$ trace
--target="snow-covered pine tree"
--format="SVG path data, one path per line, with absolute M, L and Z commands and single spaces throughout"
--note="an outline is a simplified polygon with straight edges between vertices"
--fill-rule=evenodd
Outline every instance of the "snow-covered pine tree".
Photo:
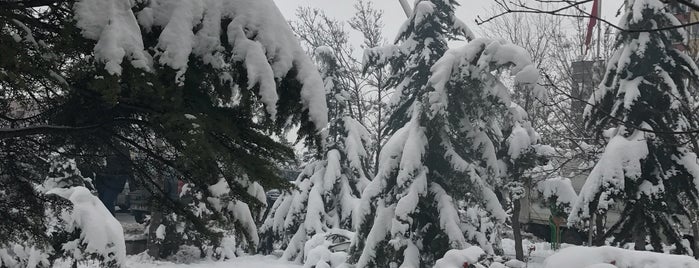
M 275 164 L 293 159 L 293 150 L 270 137 L 292 126 L 302 125 L 298 133 L 315 141 L 316 132 L 327 125 L 327 114 L 323 83 L 316 67 L 300 46 L 273 0 L 72 0 L 3 2 L 0 14 L 0 50 L 4 51 L 0 63 L 0 141 L 0 214 L 13 216 L 0 218 L 0 241 L 17 240 L 17 223 L 32 229 L 41 228 L 44 206 L 50 205 L 35 190 L 33 185 L 42 183 L 45 178 L 39 171 L 46 170 L 36 158 L 44 158 L 57 147 L 65 147 L 80 163 L 114 153 L 113 144 L 124 144 L 130 152 L 143 157 L 133 163 L 135 179 L 178 216 L 174 221 L 185 226 L 166 229 L 166 241 L 172 229 L 181 230 L 200 247 L 218 246 L 231 229 L 239 239 L 237 248 L 255 250 L 256 225 L 247 215 L 264 207 L 264 196 L 260 198 L 260 186 L 275 188 L 286 182 L 279 177 Z M 168 201 L 155 173 L 146 171 L 157 166 L 175 170 L 178 177 L 189 184 L 191 191 L 200 202 L 196 207 Z M 155 144 L 162 141 L 171 151 L 167 154 L 159 154 Z M 219 187 L 222 179 L 228 187 Z M 233 225 L 237 228 L 215 229 Z M 43 23 L 21 23 L 38 20 Z M 206 209 L 212 214 L 199 214 Z
M 151 236 L 163 240 L 178 239 L 174 242 L 161 241 L 176 248 L 159 251 L 158 257 L 174 253 L 181 241 L 201 248 L 204 254 L 225 258 L 245 252 L 253 252 L 258 246 L 258 234 L 253 214 L 264 206 L 265 197 L 260 185 L 276 187 L 281 181 L 273 165 L 291 158 L 292 150 L 271 139 L 270 135 L 295 124 L 301 124 L 300 136 L 314 137 L 316 130 L 326 126 L 327 114 L 322 81 L 312 61 L 304 53 L 283 17 L 272 0 L 142 1 L 80 0 L 74 4 L 76 24 L 85 38 L 95 40 L 94 53 L 98 68 L 103 67 L 101 82 L 122 89 L 134 99 L 138 99 L 137 107 L 147 107 L 157 112 L 138 116 L 162 128 L 141 130 L 147 134 L 127 136 L 120 139 L 131 139 L 130 146 L 144 156 L 145 163 L 135 163 L 138 178 L 144 181 L 159 202 L 163 212 L 163 225 L 153 224 Z M 188 183 L 186 194 L 177 200 L 164 195 L 162 177 L 170 171 Z M 168 151 L 165 155 L 151 145 L 163 142 Z M 117 91 L 109 94 L 121 97 Z
M 286 191 L 276 201 L 260 230 L 266 240 L 270 242 L 274 241 L 275 245 L 268 243 L 267 247 L 284 249 L 283 259 L 299 262 L 305 261 L 308 257 L 306 242 L 316 235 L 326 233 L 333 229 L 352 230 L 353 219 L 360 194 L 369 182 L 365 165 L 367 156 L 366 147 L 370 140 L 370 134 L 358 121 L 351 117 L 347 107 L 348 93 L 339 81 L 344 71 L 338 64 L 333 50 L 328 47 L 320 47 L 316 49 L 316 54 L 322 64 L 322 74 L 325 82 L 330 120 L 325 141 L 325 152 L 321 159 L 308 163 L 294 183 L 297 188 Z
M 592 95 L 585 110 L 586 125 L 599 135 L 604 134 L 609 140 L 604 152 L 588 177 L 568 219 L 569 224 L 586 222 L 596 213 L 600 218 L 614 205 L 622 209 L 619 221 L 613 224 L 603 238 L 613 236 L 615 243 L 634 242 L 636 250 L 645 250 L 648 236 L 654 251 L 661 251 L 663 243 L 675 245 L 677 253 L 688 253 L 688 248 L 672 215 L 683 214 L 684 209 L 696 209 L 699 180 L 699 167 L 696 156 L 688 149 L 686 137 L 681 133 L 696 127 L 687 119 L 694 104 L 687 87 L 687 79 L 697 80 L 699 72 L 694 62 L 674 44 L 683 42 L 684 30 L 674 27 L 680 24 L 670 10 L 673 6 L 658 0 L 632 0 L 627 2 L 620 26 L 625 30 L 619 32 L 616 38 L 616 49 L 609 61 L 602 82 Z M 682 192 L 691 198 L 691 208 L 682 206 L 678 199 Z
M 397 87 L 392 104 L 394 109 L 389 122 L 393 134 L 381 151 L 379 171 L 362 195 L 357 222 L 357 235 L 351 247 L 350 262 L 359 267 L 430 267 L 450 249 L 463 249 L 474 243 L 493 255 L 498 249 L 498 227 L 507 217 L 493 189 L 499 184 L 496 146 L 502 138 L 500 126 L 510 104 L 508 88 L 499 80 L 500 73 L 508 67 L 515 78 L 516 84 L 535 83 L 539 75 L 524 50 L 513 45 L 485 39 L 471 40 L 465 47 L 447 51 L 447 40 L 458 35 L 473 39 L 471 31 L 453 15 L 456 1 L 430 1 L 417 1 L 413 14 L 403 26 L 395 45 L 367 50 L 365 57 L 366 67 L 391 65 L 391 84 Z

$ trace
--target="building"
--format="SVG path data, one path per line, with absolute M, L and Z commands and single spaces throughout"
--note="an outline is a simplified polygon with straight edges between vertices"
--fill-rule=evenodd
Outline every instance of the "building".
M 685 5 L 680 4 L 673 6 L 673 13 L 681 23 L 689 26 L 684 27 L 686 34 L 686 44 L 674 44 L 679 48 L 687 51 L 687 52 L 692 58 L 696 60 L 699 53 L 699 11 L 692 9 Z

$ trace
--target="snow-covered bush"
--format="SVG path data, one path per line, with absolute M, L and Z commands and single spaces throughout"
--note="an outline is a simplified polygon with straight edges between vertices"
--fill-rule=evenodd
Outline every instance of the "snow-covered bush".
M 50 249 L 46 248 L 38 248 L 29 245 L 25 242 L 16 242 L 14 243 L 7 243 L 6 245 L 0 246 L 0 267 L 15 268 L 20 268 L 51 267 L 50 257 L 49 255 Z
M 45 183 L 36 186 L 36 194 L 41 196 L 45 201 L 43 224 L 39 229 L 27 228 L 26 232 L 32 232 L 22 241 L 6 241 L 0 242 L 0 267 L 52 267 L 57 260 L 64 262 L 73 263 L 85 260 L 97 261 L 102 267 L 122 267 L 125 261 L 126 253 L 123 230 L 120 223 L 115 219 L 99 199 L 88 189 L 83 186 L 90 183 L 91 179 L 83 177 L 76 164 L 75 160 L 67 158 L 57 153 L 49 155 L 50 168 Z
M 569 214 L 573 204 L 577 198 L 577 195 L 571 183 L 570 179 L 561 177 L 554 177 L 538 182 L 536 188 L 543 198 L 543 201 L 550 207 L 555 208 L 556 211 L 565 215 Z
M 331 229 L 326 232 L 316 234 L 307 241 L 304 247 L 304 252 L 306 252 L 304 263 L 304 268 L 332 268 L 339 267 L 346 262 L 348 256 L 347 252 L 337 249 L 338 248 L 344 249 L 348 248 L 350 241 L 354 238 L 354 233 L 341 229 Z
M 186 213 L 190 213 L 200 219 L 200 225 L 192 225 L 176 213 L 165 213 L 159 225 L 150 227 L 155 229 L 154 243 L 160 243 L 164 246 L 159 250 L 167 252 L 159 252 L 162 257 L 170 256 L 184 247 L 193 246 L 198 248 L 200 255 L 215 259 L 228 259 L 254 252 L 259 244 L 259 238 L 252 211 L 248 204 L 235 198 L 226 180 L 220 179 L 218 183 L 210 186 L 206 196 L 203 192 L 193 189 L 191 184 L 184 184 L 178 203 L 182 205 Z M 249 189 L 251 195 L 257 198 L 256 202 L 265 202 L 265 197 L 263 189 L 259 184 L 250 182 Z M 197 229 L 201 226 L 205 227 L 205 230 Z M 202 237 L 201 232 L 208 233 Z
M 61 243 L 62 257 L 71 259 L 75 262 L 85 260 L 98 260 L 103 267 L 122 267 L 125 261 L 126 253 L 124 234 L 122 227 L 118 220 L 114 218 L 104 204 L 86 188 L 81 186 L 66 188 L 55 188 L 46 193 L 57 195 L 71 202 L 72 208 L 61 213 L 62 218 L 59 226 L 49 226 L 67 233 L 77 233 L 79 238 L 69 241 L 55 241 Z

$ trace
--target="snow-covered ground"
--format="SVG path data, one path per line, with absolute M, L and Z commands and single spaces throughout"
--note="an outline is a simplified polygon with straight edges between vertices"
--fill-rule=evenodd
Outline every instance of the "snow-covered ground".
M 523 241 L 524 256 L 529 259 L 527 268 L 543 268 L 544 260 L 555 253 L 555 251 L 551 249 L 550 243 L 546 242 L 532 242 L 528 240 Z M 510 239 L 504 239 L 500 242 L 502 243 L 502 247 L 506 256 L 513 259 L 515 259 L 514 240 Z M 572 246 L 568 244 L 562 244 L 561 247 L 564 248 Z
M 273 256 L 264 256 L 260 255 L 241 257 L 225 261 L 208 261 L 204 260 L 197 262 L 186 264 L 176 264 L 171 262 L 161 261 L 155 261 L 143 255 L 133 255 L 127 257 L 125 267 L 132 268 L 228 268 L 232 267 L 239 268 L 301 268 L 302 266 L 279 260 Z M 78 268 L 96 268 L 100 266 L 87 263 L 82 263 Z M 71 266 L 68 263 L 63 265 L 57 265 L 56 268 L 67 268 Z
M 555 251 L 551 249 L 549 243 L 543 242 L 531 242 L 526 239 L 523 243 L 525 256 L 528 256 L 529 262 L 520 267 L 535 268 L 558 268 L 562 267 L 571 268 L 605 267 L 634 268 L 640 267 L 647 268 L 699 268 L 699 262 L 687 256 L 681 256 L 648 252 L 641 252 L 610 247 L 580 247 L 563 243 L 561 250 Z M 300 268 L 304 266 L 280 260 L 274 256 L 264 256 L 260 255 L 241 257 L 225 261 L 219 261 L 203 260 L 190 263 L 175 263 L 167 261 L 156 261 L 144 254 L 127 256 L 125 267 L 134 268 L 227 268 L 231 267 L 240 268 Z M 506 256 L 514 258 L 514 241 L 510 239 L 502 239 L 502 245 Z M 96 264 L 82 263 L 79 268 L 98 268 Z M 56 268 L 69 268 L 69 264 L 56 265 Z M 511 267 L 519 267 L 513 262 Z M 596 266 L 602 264 L 607 266 Z
M 699 268 L 699 261 L 689 256 L 658 253 L 646 251 L 637 251 L 607 246 L 599 247 L 584 247 L 576 246 L 563 249 L 547 259 L 544 263 L 543 268 L 556 268 L 560 267 L 573 268 L 589 268 L 593 267 L 626 268 Z
M 301 268 L 302 266 L 279 260 L 273 256 L 265 256 L 257 255 L 255 256 L 240 257 L 235 259 L 224 261 L 215 262 L 213 261 L 203 261 L 199 263 L 183 264 L 174 264 L 170 262 L 161 262 L 149 260 L 142 261 L 137 257 L 127 259 L 127 267 L 136 268 L 156 267 L 163 268 L 230 268 L 228 267 L 244 268 Z

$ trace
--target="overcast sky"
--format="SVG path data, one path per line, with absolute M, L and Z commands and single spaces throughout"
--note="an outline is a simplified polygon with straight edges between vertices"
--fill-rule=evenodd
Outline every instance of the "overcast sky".
M 354 11 L 353 5 L 356 0 L 274 0 L 277 5 L 288 21 L 295 18 L 295 9 L 300 6 L 311 6 L 319 8 L 323 10 L 329 15 L 341 20 L 345 20 L 351 17 Z M 400 5 L 398 0 L 367 0 L 373 2 L 374 6 L 384 11 L 384 20 L 385 26 L 384 33 L 386 38 L 392 41 L 396 34 L 400 26 L 406 18 Z M 456 12 L 458 17 L 469 25 L 474 32 L 478 33 L 478 27 L 474 21 L 479 14 L 482 17 L 487 17 L 494 3 L 493 0 L 460 0 L 461 5 Z M 603 13 L 603 17 L 608 20 L 616 23 L 619 19 L 614 17 L 615 14 L 624 0 L 602 0 Z M 591 4 L 587 4 L 586 10 L 591 10 Z M 412 4 L 415 0 L 408 0 Z

